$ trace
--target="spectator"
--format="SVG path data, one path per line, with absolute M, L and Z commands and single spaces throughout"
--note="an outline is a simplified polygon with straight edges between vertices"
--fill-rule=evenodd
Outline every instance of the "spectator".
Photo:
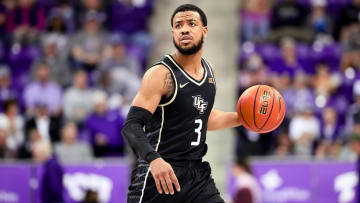
M 77 27 L 79 27 L 83 24 L 83 20 L 89 11 L 94 11 L 98 13 L 104 23 L 104 24 L 107 29 L 108 25 L 107 20 L 109 19 L 108 14 L 110 13 L 109 9 L 109 5 L 111 1 L 93 0 L 80 0 L 75 3 L 74 11 L 77 25 Z
M 64 173 L 62 168 L 58 162 L 55 156 L 53 155 L 52 150 L 50 143 L 45 140 L 41 140 L 36 142 L 33 147 L 32 153 L 35 161 L 43 165 L 43 173 L 41 179 L 40 185 L 41 197 L 41 202 L 52 203 L 57 203 L 64 202 L 63 195 L 64 190 L 63 181 L 63 177 Z
M 55 44 L 56 52 L 60 57 L 66 58 L 68 57 L 69 49 L 69 39 L 68 35 L 69 33 L 67 29 L 68 29 L 66 25 L 65 18 L 60 12 L 62 12 L 57 8 L 53 10 L 52 11 L 48 18 L 48 23 L 47 28 L 45 33 L 41 36 L 42 40 L 41 42 L 45 50 L 46 46 L 46 45 Z M 46 54 L 46 49 L 45 52 Z
M 120 33 L 126 36 L 126 42 L 137 47 L 141 48 L 146 57 L 149 53 L 154 42 L 152 37 L 149 33 L 147 25 L 149 19 L 152 13 L 153 7 L 153 0 L 144 0 L 138 1 L 128 0 L 126 1 L 117 1 L 113 2 L 111 9 L 111 26 L 112 30 Z
M 356 122 L 356 121 L 360 122 L 360 91 L 356 90 L 355 92 L 354 90 L 355 103 L 349 106 L 347 109 L 346 117 L 345 122 L 345 133 L 348 137 L 351 133 L 353 133 Z M 360 135 L 360 130 L 359 133 Z
M 273 32 L 271 37 L 273 41 L 277 41 L 284 37 L 289 36 L 301 41 L 310 41 L 311 39 L 310 33 L 307 32 L 304 26 L 307 18 L 307 13 L 304 7 L 295 0 L 285 0 L 283 1 L 278 1 L 273 8 L 272 13 L 271 25 Z
M 293 117 L 294 118 L 290 121 L 289 130 L 289 135 L 292 142 L 294 142 L 294 151 L 296 155 L 304 157 L 309 157 L 312 155 L 312 151 L 314 140 L 320 137 L 320 123 L 318 119 L 313 115 L 313 111 L 311 107 L 307 106 L 297 115 Z
M 336 89 L 339 85 L 339 81 L 337 81 L 335 77 L 333 77 L 329 71 L 329 67 L 325 64 L 321 63 L 317 65 L 316 70 L 316 74 L 313 79 L 313 87 L 315 91 L 316 95 L 322 95 L 326 97 L 328 97 L 332 95 L 336 90 Z
M 109 47 L 109 51 L 107 52 L 110 52 L 109 56 L 105 58 L 100 67 L 100 70 L 111 70 L 117 68 L 121 69 L 119 68 L 125 69 L 131 72 L 140 77 L 142 74 L 142 69 L 136 58 L 128 54 L 126 49 L 124 36 L 119 34 L 113 34 L 110 38 L 109 42 L 111 46 Z
M 86 118 L 93 107 L 93 103 L 92 99 L 93 97 L 92 92 L 87 86 L 87 76 L 86 72 L 82 71 L 78 71 L 73 78 L 73 85 L 65 91 L 64 98 L 64 113 L 67 120 L 70 121 L 75 122 L 81 127 L 85 118 Z
M 283 91 L 283 95 L 286 105 L 286 117 L 289 118 L 293 117 L 295 114 L 297 112 L 304 108 L 304 105 L 312 105 L 315 98 L 314 93 L 307 86 L 308 82 L 308 78 L 304 73 L 300 73 L 295 75 L 294 83 L 288 88 Z
M 18 106 L 16 101 L 14 100 L 6 100 L 4 103 L 4 113 L 0 115 L 0 129 L 4 130 L 7 134 L 6 143 L 7 148 L 13 152 L 14 156 L 15 157 L 20 147 L 22 146 L 25 139 L 23 131 L 24 131 L 24 122 L 22 116 L 18 114 Z
M 340 11 L 340 17 L 338 21 L 335 37 L 341 41 L 348 38 L 348 34 L 351 29 L 355 26 L 359 26 L 360 21 L 359 17 L 360 13 L 360 0 L 352 0 L 352 3 L 347 5 L 347 6 Z
M 89 115 L 86 122 L 90 135 L 91 142 L 93 146 L 94 152 L 96 157 L 111 156 L 122 156 L 124 152 L 124 142 L 121 135 L 121 130 L 123 125 L 124 119 L 121 114 L 119 110 L 108 110 L 106 105 L 106 101 L 107 97 L 106 93 L 102 91 L 98 91 L 94 93 L 94 100 L 95 108 L 94 112 Z
M 91 146 L 84 142 L 78 142 L 77 138 L 78 134 L 78 130 L 76 125 L 73 123 L 67 123 L 62 130 L 61 137 L 61 141 L 60 143 L 56 143 L 54 149 L 55 149 L 55 153 L 59 159 L 62 163 L 71 162 L 75 163 L 78 162 L 82 162 L 91 161 L 92 159 L 92 151 Z
M 71 82 L 72 71 L 70 70 L 70 66 L 66 59 L 66 54 L 59 52 L 62 49 L 62 52 L 66 52 L 66 48 L 62 48 L 60 47 L 64 45 L 58 45 L 58 43 L 61 43 L 62 39 L 55 34 L 51 35 L 52 34 L 43 36 L 44 42 L 43 41 L 44 53 L 44 57 L 34 62 L 31 68 L 32 78 L 35 79 L 36 77 L 36 71 L 38 66 L 45 63 L 50 70 L 50 78 L 55 82 L 63 87 L 68 87 Z
M 268 37 L 270 24 L 270 2 L 266 0 L 246 0 L 243 6 L 244 9 L 241 14 L 241 32 L 245 41 L 263 41 Z
M 261 196 L 262 194 L 260 186 L 257 182 L 256 178 L 252 175 L 250 168 L 246 160 L 242 159 L 238 159 L 233 169 L 233 173 L 236 179 L 235 186 L 236 190 L 235 194 L 234 203 L 260 203 L 261 201 Z
M 270 70 L 275 73 L 279 75 L 285 75 L 283 74 L 289 75 L 289 76 L 292 80 L 298 71 L 299 72 L 304 71 L 304 69 L 300 63 L 297 55 L 296 48 L 296 41 L 292 38 L 290 38 L 286 37 L 281 40 L 280 49 L 281 47 L 281 57 L 279 60 L 275 60 L 269 63 L 268 65 Z
M 360 22 L 359 25 L 351 28 L 349 31 L 348 37 L 343 40 L 343 46 L 344 50 L 341 63 L 341 68 L 344 72 L 347 68 L 351 67 L 356 68 L 357 72 L 359 72 L 360 68 Z
M 311 1 L 312 7 L 312 11 L 307 21 L 307 26 L 312 33 L 313 37 L 314 40 L 319 39 L 326 37 L 331 39 L 332 38 L 333 30 L 333 22 L 330 16 L 326 13 L 327 0 L 313 0 Z
M 294 151 L 294 146 L 287 132 L 287 131 L 282 130 L 276 138 L 275 148 L 273 154 L 278 157 L 285 157 L 291 155 L 293 155 Z
M 58 3 L 60 4 L 56 7 L 51 9 L 50 14 L 48 18 L 49 23 L 47 24 L 50 24 L 49 28 L 54 28 L 54 26 L 62 25 L 61 26 L 62 30 L 68 34 L 70 34 L 74 33 L 76 26 L 76 24 L 74 10 L 70 1 L 71 0 L 62 0 Z M 52 24 L 53 26 L 50 25 Z M 54 29 L 57 30 L 59 29 Z
M 35 106 L 35 115 L 31 117 L 27 121 L 25 125 L 25 131 L 27 139 L 27 142 L 29 142 L 33 135 L 31 134 L 35 133 L 36 137 L 38 135 L 40 138 L 49 142 L 54 143 L 60 140 L 60 135 L 59 137 L 61 122 L 59 117 L 51 116 L 46 105 L 41 103 L 37 103 Z
M 7 145 L 7 139 L 8 135 L 6 131 L 2 129 L 0 129 L 0 159 L 4 159 L 13 158 L 15 157 L 14 151 L 11 150 Z
M 337 141 L 336 140 L 340 137 L 338 137 L 340 134 L 340 127 L 338 121 L 338 115 L 336 111 L 333 107 L 326 107 L 322 113 L 321 130 L 321 139 L 325 139 L 331 142 Z
M 86 15 L 84 21 L 84 25 L 83 30 L 79 31 L 72 39 L 70 44 L 72 45 L 71 51 L 73 59 L 75 60 L 77 66 L 85 68 L 89 73 L 96 69 L 101 60 L 103 56 L 105 47 L 108 41 L 106 32 L 101 31 L 101 24 L 103 20 L 96 11 L 89 11 Z
M 35 104 L 40 103 L 46 105 L 51 115 L 59 115 L 63 109 L 61 107 L 62 103 L 62 91 L 60 87 L 57 83 L 50 81 L 50 69 L 46 63 L 40 63 L 36 69 L 36 80 L 32 82 L 25 87 L 24 96 L 25 103 L 27 112 L 30 116 L 35 114 L 34 113 Z
M 19 98 L 18 91 L 14 88 L 11 85 L 11 76 L 10 72 L 9 67 L 8 67 L 4 65 L 2 66 L 0 66 L 0 103 L 1 107 L 2 107 L 5 100 L 13 99 L 17 100 L 17 102 L 21 104 L 21 99 Z
M 16 26 L 14 32 L 14 43 L 31 44 L 37 40 L 38 32 L 44 29 L 45 25 L 45 20 L 46 18 L 44 10 L 38 6 L 34 0 L 17 0 L 18 5 L 15 9 L 14 21 Z

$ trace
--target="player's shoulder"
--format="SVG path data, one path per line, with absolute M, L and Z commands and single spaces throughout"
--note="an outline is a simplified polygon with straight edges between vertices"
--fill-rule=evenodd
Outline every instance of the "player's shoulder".
M 147 70 L 144 75 L 144 79 L 146 77 L 152 77 L 150 78 L 156 77 L 158 78 L 160 76 L 164 75 L 164 76 L 170 73 L 169 69 L 162 64 L 160 63 L 155 65 L 154 65 Z

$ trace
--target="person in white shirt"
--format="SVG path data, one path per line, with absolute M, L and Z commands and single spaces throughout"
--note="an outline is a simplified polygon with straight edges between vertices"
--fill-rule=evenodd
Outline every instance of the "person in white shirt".
M 16 101 L 17 100 L 6 100 L 4 103 L 4 113 L 0 114 L 0 129 L 6 131 L 7 133 L 6 144 L 8 149 L 12 151 L 13 151 L 15 155 L 17 151 L 24 141 L 24 135 L 23 131 L 24 125 L 24 121 L 21 115 L 18 114 L 18 105 Z
M 303 156 L 308 157 L 312 155 L 312 149 L 313 141 L 320 136 L 320 123 L 318 119 L 313 115 L 313 111 L 310 106 L 306 106 L 290 121 L 289 130 L 290 139 L 295 143 L 295 155 Z

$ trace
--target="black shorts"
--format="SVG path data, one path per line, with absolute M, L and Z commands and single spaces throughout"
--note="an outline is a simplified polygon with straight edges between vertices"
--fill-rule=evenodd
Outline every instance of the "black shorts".
M 174 185 L 174 195 L 159 194 L 156 187 L 155 182 L 149 170 L 148 164 L 143 163 L 137 164 L 137 168 L 133 171 L 132 176 L 131 184 L 129 187 L 127 203 L 224 203 L 224 201 L 221 197 L 219 192 L 211 175 L 211 169 L 208 162 L 192 162 L 186 162 L 172 162 L 170 163 L 178 179 L 181 188 L 181 192 L 177 192 Z

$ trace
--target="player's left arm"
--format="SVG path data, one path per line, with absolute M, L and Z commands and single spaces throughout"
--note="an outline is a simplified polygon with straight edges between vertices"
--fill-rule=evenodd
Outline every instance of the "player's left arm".
M 228 128 L 236 127 L 241 125 L 241 123 L 236 112 L 226 112 L 215 109 L 213 109 L 210 114 L 207 125 L 207 130 L 218 130 Z

